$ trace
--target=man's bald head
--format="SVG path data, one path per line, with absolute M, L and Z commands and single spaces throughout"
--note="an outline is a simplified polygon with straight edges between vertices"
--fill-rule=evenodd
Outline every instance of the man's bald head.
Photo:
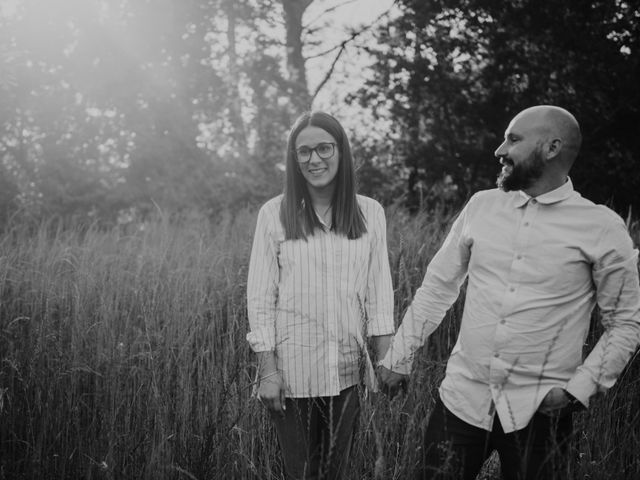
M 524 110 L 517 114 L 512 121 L 512 125 L 517 122 L 526 124 L 529 128 L 534 129 L 540 134 L 541 138 L 547 141 L 554 141 L 559 140 L 561 147 L 559 153 L 561 161 L 570 168 L 577 156 L 582 142 L 582 137 L 579 125 L 574 116 L 566 110 L 560 107 L 549 105 L 538 105 Z

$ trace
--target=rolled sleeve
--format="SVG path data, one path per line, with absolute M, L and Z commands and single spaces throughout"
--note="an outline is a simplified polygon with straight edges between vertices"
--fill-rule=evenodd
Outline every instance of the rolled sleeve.
M 272 227 L 276 212 L 267 210 L 264 205 L 259 211 L 250 260 L 247 284 L 247 305 L 250 330 L 246 338 L 254 352 L 271 351 L 275 350 L 275 327 L 276 307 L 278 291 L 278 274 L 277 248 Z
M 387 248 L 386 229 L 386 221 L 383 209 L 377 202 L 374 219 L 374 224 L 370 226 L 373 239 L 370 259 L 369 274 L 367 288 L 366 303 L 369 322 L 368 329 L 368 336 L 375 336 L 394 334 L 393 307 L 393 289 Z

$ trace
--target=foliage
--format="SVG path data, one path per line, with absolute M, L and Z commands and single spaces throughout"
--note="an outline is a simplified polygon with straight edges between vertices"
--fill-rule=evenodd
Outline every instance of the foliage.
M 114 220 L 122 210 L 135 211 L 143 217 L 153 204 L 172 212 L 193 209 L 207 213 L 262 200 L 280 190 L 280 173 L 275 166 L 281 160 L 284 135 L 295 112 L 283 59 L 276 2 L 213 0 L 206 1 L 156 2 L 125 1 L 117 3 L 74 0 L 69 2 L 21 2 L 11 16 L 0 15 L 0 34 L 7 51 L 0 51 L 0 58 L 12 75 L 3 78 L 1 107 L 4 121 L 0 126 L 0 160 L 19 193 L 17 200 L 22 208 L 38 216 L 64 215 Z
M 572 0 L 559 4 L 532 0 L 443 0 L 428 2 L 400 0 L 398 16 L 378 30 L 379 45 L 370 48 L 376 59 L 373 77 L 355 98 L 391 121 L 398 157 L 410 169 L 409 188 L 415 194 L 421 185 L 433 185 L 450 175 L 462 198 L 493 183 L 497 169 L 491 157 L 510 118 L 521 109 L 536 104 L 558 104 L 573 112 L 581 123 L 586 141 L 573 175 L 578 189 L 594 201 L 611 203 L 620 211 L 639 206 L 636 193 L 640 188 L 640 175 L 635 163 L 640 156 L 640 96 L 636 84 L 640 74 L 640 9 L 636 3 L 607 0 Z
M 61 217 L 113 223 L 124 217 L 144 219 L 154 211 L 178 213 L 190 210 L 208 216 L 258 203 L 280 191 L 284 140 L 292 120 L 315 100 L 307 81 L 307 63 L 327 59 L 325 73 L 314 88 L 321 88 L 331 76 L 347 42 L 361 35 L 354 29 L 350 39 L 326 49 L 322 41 L 327 22 L 306 18 L 310 5 L 340 11 L 329 2 L 305 0 L 108 1 L 54 0 L 45 3 L 25 0 L 0 9 L 0 193 L 0 227 L 9 219 Z M 636 84 L 640 74 L 640 11 L 636 3 L 613 0 L 569 0 L 560 4 L 530 0 L 439 0 L 435 1 L 397 0 L 396 14 L 381 18 L 376 42 L 361 42 L 360 50 L 373 56 L 370 80 L 358 91 L 343 94 L 380 122 L 369 128 L 347 110 L 342 122 L 358 124 L 351 135 L 360 165 L 362 191 L 388 203 L 401 197 L 414 213 L 420 208 L 457 208 L 472 192 L 492 186 L 498 169 L 492 155 L 510 118 L 520 109 L 538 103 L 557 103 L 574 112 L 584 128 L 585 145 L 572 174 L 577 189 L 596 202 L 608 203 L 625 215 L 629 207 L 639 210 L 640 98 Z M 336 97 L 334 109 L 348 108 Z

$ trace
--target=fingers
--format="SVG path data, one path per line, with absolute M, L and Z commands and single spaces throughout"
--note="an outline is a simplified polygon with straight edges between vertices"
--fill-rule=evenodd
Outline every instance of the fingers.
M 559 416 L 561 409 L 557 408 L 549 408 L 551 407 L 541 405 L 539 409 L 538 408 L 538 412 L 546 416 L 552 417 L 557 416 Z
M 382 392 L 392 398 L 401 392 L 406 394 L 407 386 L 407 376 L 394 372 L 380 365 L 376 371 Z
M 407 388 L 407 383 L 404 379 L 392 385 L 383 383 L 381 386 L 381 391 L 390 398 L 392 399 L 400 393 L 406 394 Z
M 279 379 L 273 378 L 261 383 L 258 390 L 258 398 L 263 405 L 269 410 L 273 411 L 275 413 L 283 414 L 285 407 L 285 403 L 286 397 L 283 383 Z
M 276 413 L 282 413 L 284 409 L 284 403 L 283 399 L 279 395 L 275 397 L 270 397 L 258 394 L 259 401 L 264 405 L 264 407 Z
M 399 374 L 388 369 L 380 365 L 377 370 L 378 381 L 391 387 L 397 386 L 401 383 L 406 380 L 406 376 Z
M 278 414 L 283 415 L 286 408 L 285 404 L 286 398 L 284 394 L 284 390 L 282 388 L 279 393 L 274 397 L 270 398 L 268 402 L 262 402 L 266 407 L 273 412 Z
M 286 400 L 284 388 L 281 388 L 280 391 L 280 399 L 281 411 L 284 415 L 284 411 L 286 410 Z
M 561 417 L 568 413 L 568 412 L 567 408 L 563 407 L 558 407 L 560 408 L 542 408 L 538 409 L 538 413 L 542 413 L 541 414 L 552 418 Z
M 276 396 L 278 397 L 273 398 L 271 402 L 270 401 L 269 409 L 275 412 L 276 413 L 280 413 L 282 415 L 283 411 L 282 407 L 283 403 L 280 397 L 280 395 Z

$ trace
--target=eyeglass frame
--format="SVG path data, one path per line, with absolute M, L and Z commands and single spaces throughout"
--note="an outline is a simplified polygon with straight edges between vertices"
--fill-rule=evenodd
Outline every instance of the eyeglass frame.
M 314 152 L 315 152 L 318 157 L 323 160 L 326 160 L 330 158 L 335 155 L 337 144 L 336 142 L 321 142 L 312 147 L 310 147 L 305 145 L 301 146 L 304 147 L 309 148 L 309 156 L 307 160 L 303 161 L 300 160 L 299 153 L 297 147 L 293 152 L 295 157 L 298 164 L 306 165 L 310 162 Z M 331 154 L 326 156 L 322 156 L 317 149 L 324 145 L 331 145 L 332 149 Z

